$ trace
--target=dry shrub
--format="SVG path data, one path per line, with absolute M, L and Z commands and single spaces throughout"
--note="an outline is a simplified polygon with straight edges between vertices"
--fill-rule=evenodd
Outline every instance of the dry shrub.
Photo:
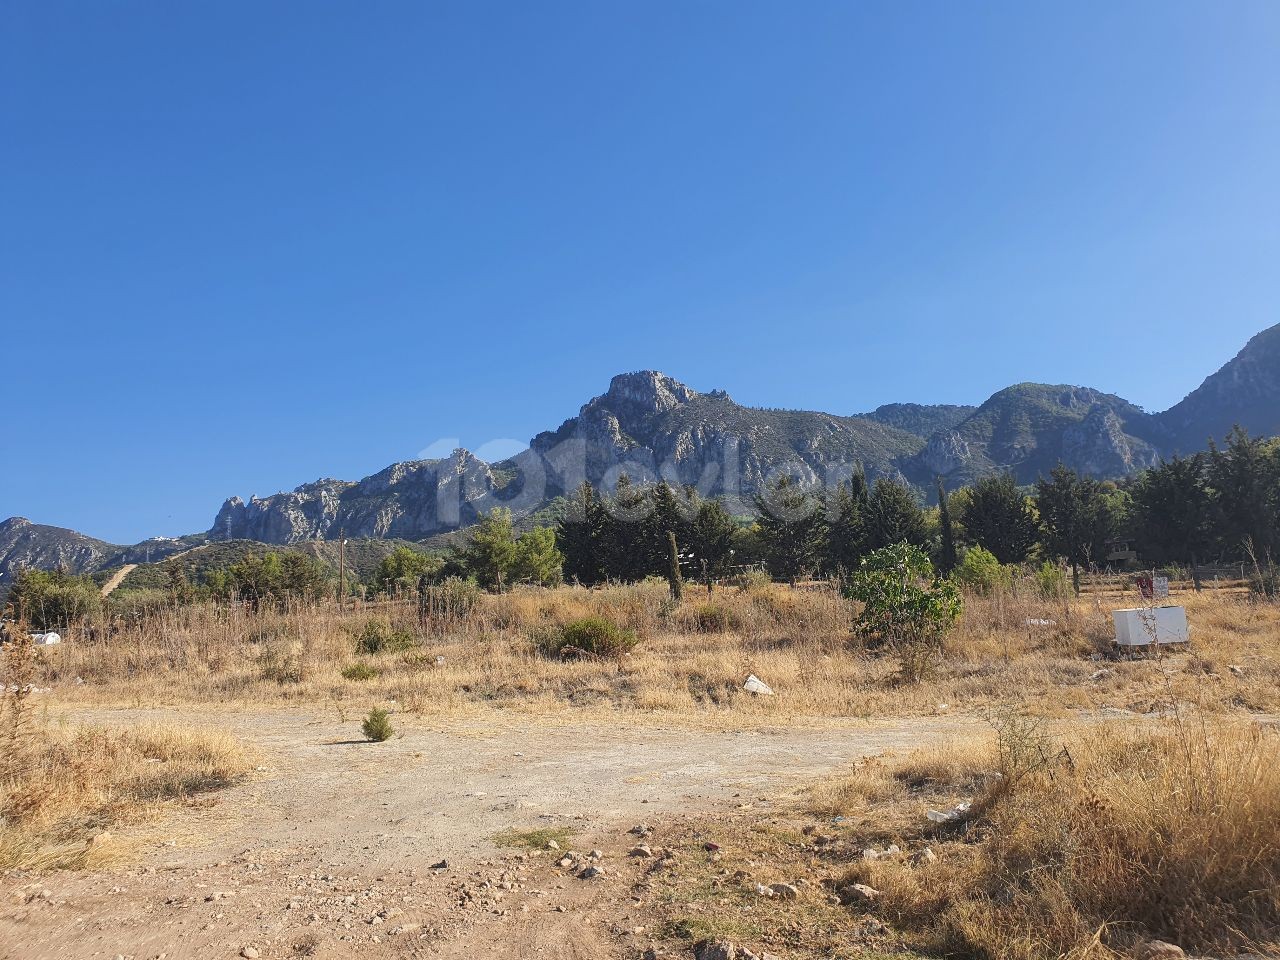
M 82 867 L 110 850 L 92 840 L 106 827 L 147 817 L 163 804 L 233 783 L 250 768 L 250 759 L 238 741 L 223 733 L 164 725 L 147 725 L 120 731 L 84 727 L 73 731 L 46 729 L 33 731 L 27 742 L 27 764 L 0 779 L 0 868 Z
M 1140 940 L 1158 937 L 1198 951 L 1228 951 L 1275 943 L 1280 923 L 1280 768 L 1276 763 L 1280 737 L 1258 727 L 1216 726 L 1200 719 L 1149 726 L 1096 726 L 1067 741 L 1065 752 L 1049 746 L 1025 726 L 1002 733 L 1003 779 L 994 781 L 975 802 L 973 819 L 962 826 L 970 843 L 951 845 L 936 869 L 914 871 L 895 864 L 876 865 L 872 880 L 883 889 L 887 914 L 922 935 L 923 946 L 967 955 L 1022 959 L 1086 955 L 1094 947 L 1125 949 Z

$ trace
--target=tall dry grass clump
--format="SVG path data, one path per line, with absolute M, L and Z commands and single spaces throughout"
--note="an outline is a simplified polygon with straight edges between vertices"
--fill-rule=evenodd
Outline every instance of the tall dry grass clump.
M 152 816 L 167 802 L 184 800 L 192 795 L 231 784 L 250 770 L 250 758 L 237 740 L 223 733 L 170 726 L 149 725 L 120 731 L 86 728 L 69 731 L 31 726 L 22 745 L 22 764 L 7 765 L 0 777 L 0 868 L 41 868 L 80 867 L 111 857 L 116 846 L 105 829 Z
M 948 845 L 940 862 L 924 871 L 891 864 L 875 865 L 868 878 L 884 890 L 883 909 L 899 923 L 921 935 L 925 947 L 972 956 L 1025 960 L 1110 955 L 1149 938 L 1163 939 L 1199 953 L 1231 952 L 1280 944 L 1280 735 L 1263 727 L 1213 724 L 1198 717 L 1149 726 L 1099 725 L 1056 745 L 1025 724 L 1002 732 L 1000 771 L 977 796 L 970 821 L 940 832 L 962 832 L 963 841 Z

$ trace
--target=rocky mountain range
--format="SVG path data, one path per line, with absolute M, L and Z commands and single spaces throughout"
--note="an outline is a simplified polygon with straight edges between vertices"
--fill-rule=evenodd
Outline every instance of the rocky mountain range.
M 488 464 L 462 449 L 443 459 L 399 462 L 358 482 L 324 479 L 269 497 L 226 500 L 207 532 L 175 540 L 160 538 L 132 546 L 113 545 L 70 531 L 13 518 L 0 524 L 0 581 L 21 565 L 91 571 L 165 556 L 204 543 L 233 539 L 284 545 L 337 538 L 422 540 L 470 525 L 482 511 L 501 504 L 526 517 L 586 480 L 608 489 L 624 474 L 637 482 L 659 478 L 696 485 L 704 496 L 723 496 L 734 511 L 749 512 L 751 493 L 783 471 L 808 484 L 835 483 L 860 466 L 870 477 L 889 476 L 914 484 L 926 495 L 938 475 L 953 488 L 995 470 L 1011 471 L 1019 483 L 1028 484 L 1060 462 L 1098 478 L 1118 478 L 1158 462 L 1163 456 L 1200 450 L 1238 424 L 1257 435 L 1280 435 L 1280 324 L 1255 336 L 1240 353 L 1173 408 L 1154 415 L 1119 397 L 1084 387 L 1025 383 L 1002 389 L 979 406 L 890 404 L 860 415 L 745 407 L 720 390 L 700 392 L 655 370 L 621 374 L 561 426 L 533 437 L 527 450 L 507 462 Z

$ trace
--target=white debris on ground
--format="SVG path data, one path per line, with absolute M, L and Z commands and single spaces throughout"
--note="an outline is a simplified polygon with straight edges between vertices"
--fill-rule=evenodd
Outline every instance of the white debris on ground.
M 744 685 L 744 690 L 756 695 L 766 695 L 770 696 L 774 695 L 774 691 L 766 684 L 754 675 L 749 675 Z

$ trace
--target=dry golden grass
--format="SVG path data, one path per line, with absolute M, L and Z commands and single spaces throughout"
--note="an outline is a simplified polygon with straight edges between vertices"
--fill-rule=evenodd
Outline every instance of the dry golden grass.
M 6 743 L 7 754 L 0 766 L 0 868 L 39 868 L 80 867 L 100 863 L 118 853 L 118 845 L 105 831 L 116 825 L 154 817 L 168 804 L 185 801 L 199 793 L 232 783 L 250 770 L 250 758 L 237 740 L 221 733 L 170 726 L 146 725 L 120 731 L 86 728 L 66 730 L 32 726 L 16 749 Z
M 915 867 L 900 857 L 855 862 L 834 886 L 865 882 L 882 891 L 877 915 L 909 933 L 916 948 L 962 955 L 1032 960 L 1057 957 L 1110 956 L 1148 938 L 1164 939 L 1198 952 L 1276 949 L 1280 941 L 1280 736 L 1274 728 L 1196 716 L 1171 720 L 1097 724 L 1053 738 L 1026 722 L 1005 728 L 996 740 L 879 764 L 819 788 L 813 806 L 823 812 L 835 797 L 851 816 L 852 829 L 909 846 L 929 841 L 940 856 L 936 864 Z M 943 808 L 959 797 L 974 801 L 970 818 L 958 825 L 934 825 L 922 815 L 928 806 Z
M 1280 731 L 1243 720 L 1194 714 L 1176 718 L 1097 722 L 1056 728 L 1033 718 L 1004 716 L 997 731 L 900 756 L 874 758 L 799 794 L 791 810 L 698 817 L 664 840 L 677 854 L 651 882 L 672 932 L 694 938 L 723 936 L 804 957 L 918 955 L 1020 960 L 1129 956 L 1140 942 L 1162 938 L 1200 956 L 1280 953 Z M 759 896 L 754 886 L 779 881 L 795 884 L 799 897 L 782 902 Z M 949 810 L 960 801 L 972 802 L 968 818 L 943 825 L 928 820 L 927 810 Z M 847 892 L 853 884 L 867 884 L 880 894 L 873 903 Z M 720 848 L 711 858 L 701 850 L 708 839 Z
M 1280 668 L 1273 639 L 1280 630 L 1280 608 L 1228 593 L 1182 594 L 1195 633 L 1191 652 L 1104 663 L 1092 658 L 1112 658 L 1110 610 L 1093 599 L 1045 601 L 1027 591 L 970 598 L 937 675 L 920 685 L 902 685 L 892 658 L 864 650 L 850 632 L 851 608 L 831 587 L 720 589 L 711 597 L 691 588 L 683 605 L 673 606 L 661 584 L 595 590 L 564 588 L 484 596 L 467 616 L 421 621 L 411 601 L 339 611 L 333 604 L 254 614 L 240 608 L 202 606 L 165 610 L 97 641 L 71 633 L 61 647 L 42 651 L 39 683 L 56 687 L 58 697 L 142 705 L 200 701 L 281 704 L 397 702 L 401 709 L 429 714 L 467 713 L 496 708 L 552 714 L 625 710 L 691 721 L 747 723 L 977 711 L 1012 700 L 1051 715 L 1110 706 L 1148 713 L 1187 700 L 1208 709 L 1275 710 L 1280 704 Z M 584 616 L 601 616 L 637 632 L 641 642 L 630 655 L 617 659 L 554 660 L 538 653 L 534 638 Z M 383 618 L 413 638 L 408 650 L 358 654 L 355 637 L 370 618 Z M 751 697 L 741 687 L 752 672 L 772 685 L 778 697 Z M 1053 619 L 1056 625 L 1027 627 L 1027 619 Z

